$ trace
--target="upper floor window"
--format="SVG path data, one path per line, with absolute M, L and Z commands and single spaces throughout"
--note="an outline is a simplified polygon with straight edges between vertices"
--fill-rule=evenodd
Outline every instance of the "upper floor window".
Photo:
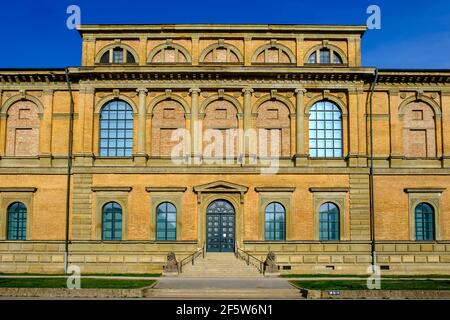
M 268 204 L 265 210 L 265 240 L 274 241 L 285 240 L 285 208 L 280 203 L 276 202 L 271 202 L 273 203 Z
M 172 203 L 168 202 L 164 202 L 157 206 L 156 213 L 156 240 L 176 240 L 176 217 L 177 213 L 176 208 Z
M 319 211 L 319 232 L 320 240 L 339 240 L 339 209 L 334 203 L 328 202 L 321 205 Z
M 122 207 L 118 203 L 114 202 L 109 202 L 103 206 L 102 213 L 102 240 L 122 240 Z
M 329 101 L 320 101 L 313 105 L 310 110 L 309 121 L 309 149 L 310 157 L 342 157 L 343 153 L 342 113 L 338 106 Z
M 136 63 L 136 59 L 131 51 L 125 48 L 118 46 L 108 50 L 104 53 L 103 54 L 100 59 L 100 63 L 109 64 L 131 64 Z
M 8 216 L 7 227 L 7 240 L 26 240 L 26 233 L 27 215 L 27 211 L 26 207 L 23 203 L 19 202 L 13 202 L 8 208 L 7 212 Z
M 434 214 L 434 210 L 432 206 L 426 203 L 420 203 L 415 209 L 415 226 L 416 240 L 423 241 L 430 241 L 435 240 Z
M 327 48 L 322 48 L 313 52 L 309 57 L 307 63 L 314 64 L 343 64 L 343 62 L 342 58 L 335 50 Z
M 123 100 L 114 100 L 106 104 L 102 109 L 100 115 L 100 145 L 99 152 L 100 156 L 109 157 L 129 157 L 132 155 L 133 143 L 133 111 L 131 106 Z

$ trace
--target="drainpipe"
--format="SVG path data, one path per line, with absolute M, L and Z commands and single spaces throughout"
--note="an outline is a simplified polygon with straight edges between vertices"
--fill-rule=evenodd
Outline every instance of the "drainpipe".
M 369 134 L 370 138 L 370 165 L 369 178 L 370 200 L 370 208 L 371 244 L 372 268 L 372 272 L 376 274 L 376 252 L 375 226 L 374 195 L 374 166 L 373 135 L 373 96 L 376 84 L 378 80 L 378 68 L 376 68 L 373 80 L 371 84 L 369 102 L 369 113 L 370 119 L 369 126 L 370 130 Z
M 64 273 L 67 274 L 68 268 L 69 246 L 69 230 L 70 208 L 70 199 L 71 185 L 72 163 L 73 135 L 73 123 L 74 103 L 69 74 L 69 69 L 65 68 L 65 73 L 67 85 L 70 96 L 69 124 L 68 137 L 68 147 L 67 162 L 68 160 L 67 169 L 67 176 L 66 199 L 66 208 L 65 231 L 65 238 L 64 261 Z

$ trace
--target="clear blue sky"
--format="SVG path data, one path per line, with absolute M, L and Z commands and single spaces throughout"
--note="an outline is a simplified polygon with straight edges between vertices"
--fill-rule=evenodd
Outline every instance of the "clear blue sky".
M 80 65 L 81 56 L 81 40 L 77 32 L 66 28 L 67 6 L 73 4 L 79 5 L 81 9 L 81 22 L 92 24 L 125 23 L 153 24 L 164 23 L 217 23 L 310 24 L 365 24 L 368 16 L 365 11 L 369 5 L 374 4 L 381 6 L 382 30 L 368 30 L 363 39 L 363 65 L 368 66 L 377 66 L 383 68 L 450 68 L 450 0 L 371 0 L 322 0 L 318 1 L 308 0 L 227 0 L 223 1 L 211 0 L 168 0 L 164 1 L 148 0 L 15 0 L 3 0 L 0 9 L 0 29 L 2 47 L 0 51 L 0 68 L 29 67 L 59 67 Z

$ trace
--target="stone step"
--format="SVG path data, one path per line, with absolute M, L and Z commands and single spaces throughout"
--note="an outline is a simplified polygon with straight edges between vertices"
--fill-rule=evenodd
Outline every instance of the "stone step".
M 186 298 L 206 298 L 211 299 L 211 297 L 216 298 L 240 298 L 244 299 L 257 298 L 265 298 L 269 299 L 273 298 L 284 299 L 303 299 L 303 298 L 299 290 L 295 289 L 194 289 L 196 290 L 188 289 L 147 289 L 143 290 L 143 297 L 149 297 Z

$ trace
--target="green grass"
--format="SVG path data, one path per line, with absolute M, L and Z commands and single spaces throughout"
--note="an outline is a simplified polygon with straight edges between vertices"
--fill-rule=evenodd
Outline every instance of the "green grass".
M 371 275 L 355 275 L 335 274 L 283 274 L 285 275 L 281 275 L 281 277 L 286 278 L 338 278 L 342 277 L 351 278 L 366 278 L 370 276 Z M 450 280 L 450 275 L 382 275 L 382 278 L 396 279 L 401 278 L 409 279 L 412 278 L 422 279 L 437 278 L 449 278 Z
M 160 277 L 161 275 L 160 273 L 154 274 L 111 274 L 91 273 L 83 273 L 82 276 L 100 276 L 123 277 Z M 1 273 L 0 271 L 0 276 L 67 276 L 67 275 L 63 273 L 57 274 L 47 274 L 27 273 Z
M 3 288 L 67 288 L 67 280 L 64 278 L 4 278 L 0 280 L 0 287 Z M 155 280 L 125 280 L 103 279 L 85 279 L 81 278 L 81 288 L 110 289 L 136 289 L 149 286 L 155 283 Z
M 385 280 L 381 279 L 381 289 L 384 290 L 450 290 L 450 281 L 446 280 Z M 293 280 L 289 282 L 303 289 L 317 290 L 368 290 L 366 281 L 362 280 L 325 280 L 311 281 Z

